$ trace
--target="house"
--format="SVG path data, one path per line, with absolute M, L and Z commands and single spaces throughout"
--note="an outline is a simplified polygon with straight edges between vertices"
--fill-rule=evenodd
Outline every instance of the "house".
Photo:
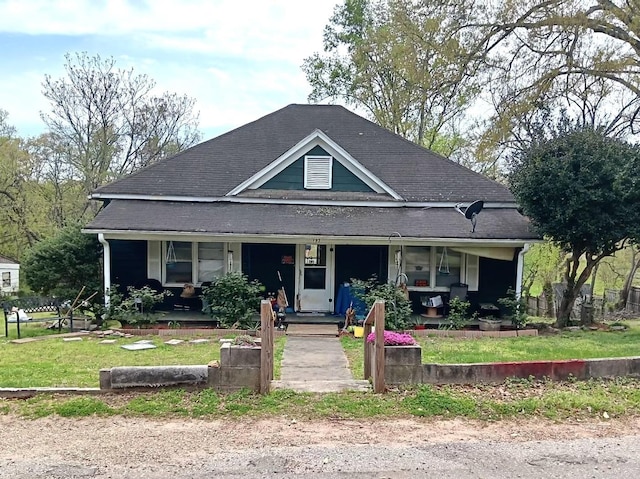
M 5 295 L 19 291 L 19 278 L 20 264 L 12 259 L 2 256 L 0 256 L 0 293 Z
M 283 285 L 292 307 L 299 312 L 342 312 L 345 306 L 336 304 L 344 284 L 352 278 L 366 279 L 374 275 L 383 280 L 406 283 L 416 312 L 424 312 L 423 302 L 428 296 L 447 295 L 453 284 L 468 284 L 468 297 L 473 304 L 494 303 L 510 288 L 519 288 L 524 252 L 528 243 L 537 238 L 506 187 L 404 139 L 340 106 L 292 104 L 229 132 L 191 148 L 96 190 L 91 196 L 105 205 L 84 231 L 97 235 L 104 246 L 105 284 L 136 285 L 153 278 L 177 293 L 185 282 L 200 285 L 230 271 L 240 271 L 264 284 L 268 293 Z M 484 202 L 473 226 L 463 213 L 475 201 Z

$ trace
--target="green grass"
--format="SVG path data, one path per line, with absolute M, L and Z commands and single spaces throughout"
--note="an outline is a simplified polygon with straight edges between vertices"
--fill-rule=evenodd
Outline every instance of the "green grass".
M 460 338 L 422 337 L 416 338 L 422 347 L 422 362 L 445 364 L 516 361 L 579 359 L 615 357 L 640 356 L 640 323 L 632 321 L 624 323 L 631 327 L 624 331 L 587 331 L 563 332 L 559 334 L 508 338 Z M 341 341 L 354 378 L 363 380 L 363 340 L 343 335 Z
M 422 363 L 470 363 L 483 362 L 578 359 L 635 356 L 640 355 L 638 347 L 640 343 L 640 327 L 636 322 L 628 330 L 612 332 L 602 331 L 586 331 L 568 332 L 552 335 L 543 335 L 535 337 L 458 339 L 454 338 L 424 337 L 419 338 L 419 342 L 422 347 Z
M 329 418 L 334 419 L 379 419 L 417 417 L 467 418 L 491 421 L 519 417 L 527 418 L 542 417 L 558 420 L 571 419 L 603 418 L 605 413 L 613 419 L 640 415 L 640 381 L 632 379 L 556 383 L 548 381 L 512 380 L 497 386 L 480 385 L 474 386 L 441 386 L 423 385 L 413 388 L 394 390 L 382 395 L 377 395 L 370 392 L 352 392 L 323 394 L 297 393 L 286 390 L 278 390 L 264 396 L 244 391 L 231 394 L 219 394 L 209 389 L 188 392 L 180 389 L 168 389 L 157 392 L 116 395 L 91 396 L 39 395 L 27 400 L 14 400 L 0 399 L 0 414 L 9 414 L 32 418 L 55 415 L 69 417 L 110 416 L 170 418 L 174 417 L 247 419 L 278 417 L 305 419 Z
M 169 346 L 163 343 L 170 337 L 148 336 L 140 336 L 117 339 L 115 344 L 98 344 L 102 339 L 91 336 L 83 336 L 81 341 L 64 342 L 61 338 L 54 337 L 28 343 L 14 344 L 5 339 L 0 339 L 0 387 L 97 387 L 99 383 L 99 369 L 119 366 L 184 365 L 206 364 L 220 358 L 220 346 L 217 337 L 213 337 L 209 343 L 199 344 L 182 343 L 176 346 Z M 137 351 L 128 351 L 121 348 L 122 344 L 129 344 L 142 339 L 150 339 L 157 348 Z M 280 363 L 286 337 L 276 338 L 274 352 L 276 377 L 279 377 Z

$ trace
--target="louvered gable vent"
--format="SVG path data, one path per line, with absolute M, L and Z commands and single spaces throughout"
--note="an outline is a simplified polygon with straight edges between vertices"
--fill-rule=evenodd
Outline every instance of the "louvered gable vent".
M 304 189 L 331 189 L 332 185 L 332 168 L 333 158 L 330 156 L 305 156 L 304 183 Z

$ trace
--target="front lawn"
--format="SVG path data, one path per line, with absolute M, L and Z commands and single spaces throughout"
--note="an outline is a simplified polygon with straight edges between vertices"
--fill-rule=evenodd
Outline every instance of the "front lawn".
M 416 339 L 422 347 L 422 362 L 446 364 L 521 361 L 602 358 L 613 357 L 640 356 L 640 323 L 636 321 L 628 321 L 629 329 L 622 331 L 586 331 L 564 332 L 558 334 L 508 338 L 458 338 L 422 337 Z M 363 379 L 363 340 L 346 336 L 341 338 L 342 344 L 350 364 L 350 368 L 355 378 Z
M 142 337 L 118 338 L 114 344 L 100 344 L 101 338 L 87 335 L 82 336 L 82 340 L 65 342 L 62 338 L 54 337 L 27 343 L 17 344 L 10 343 L 6 338 L 0 338 L 0 387 L 97 387 L 99 383 L 99 369 L 119 366 L 178 365 L 203 365 L 220 358 L 220 346 L 218 337 L 209 337 L 210 343 L 194 344 L 188 342 L 190 338 L 184 338 L 184 343 L 174 346 L 163 344 L 171 337 L 148 336 Z M 145 339 L 151 340 L 157 349 L 130 351 L 120 348 L 124 344 L 128 344 Z M 279 377 L 279 364 L 286 339 L 282 337 L 275 340 L 276 377 Z M 33 336 L 44 331 L 37 324 L 27 326 L 34 329 L 24 336 Z
M 418 339 L 422 349 L 422 362 L 443 364 L 545 360 L 584 359 L 595 358 L 640 356 L 640 325 L 636 322 L 629 322 L 630 328 L 625 331 L 586 331 L 562 332 L 558 334 L 509 338 L 450 338 L 422 337 Z

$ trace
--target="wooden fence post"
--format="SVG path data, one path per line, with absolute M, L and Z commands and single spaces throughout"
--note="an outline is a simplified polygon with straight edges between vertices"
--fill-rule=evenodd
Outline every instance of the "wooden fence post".
M 373 371 L 373 388 L 375 393 L 385 393 L 385 350 L 384 339 L 385 317 L 385 301 L 379 300 L 374 303 L 375 346 L 375 371 Z
M 272 306 L 270 301 L 262 300 L 260 312 L 261 322 L 261 358 L 260 381 L 260 394 L 268 394 L 270 391 L 270 385 L 273 378 L 274 360 L 274 325 L 272 313 Z

